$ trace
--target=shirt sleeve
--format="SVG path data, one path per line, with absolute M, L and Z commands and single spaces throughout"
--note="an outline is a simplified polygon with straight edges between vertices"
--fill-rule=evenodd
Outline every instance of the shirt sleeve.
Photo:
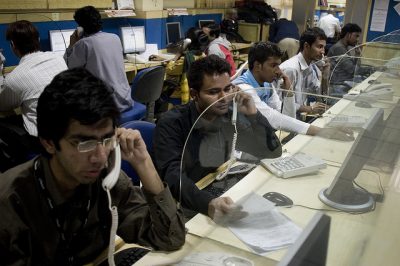
M 185 238 L 185 233 L 184 218 L 182 212 L 177 209 L 177 205 L 166 185 L 164 190 L 156 196 L 132 185 L 129 177 L 122 173 L 116 186 L 112 191 L 113 196 L 120 199 L 118 206 L 119 220 L 118 235 L 122 237 L 125 242 L 134 242 L 146 246 L 150 246 L 158 250 L 165 250 L 167 251 L 179 249 L 184 244 Z
M 22 102 L 22 95 L 20 95 L 19 91 L 14 89 L 9 84 L 7 76 L 3 84 L 1 89 L 0 90 L 0 111 L 9 111 L 21 106 Z
M 298 83 L 297 85 L 298 79 L 298 75 L 296 70 L 292 68 L 281 69 L 288 77 L 291 82 L 292 86 L 294 86 L 293 90 L 294 90 L 295 93 L 300 93 L 301 95 L 301 88 Z M 302 104 L 297 101 L 297 98 L 295 98 L 295 109 L 297 112 Z M 300 98 L 302 97 L 300 94 Z
M 209 193 L 198 189 L 193 180 L 191 179 L 183 172 L 181 177 L 181 159 L 185 141 L 187 136 L 184 134 L 191 129 L 185 129 L 182 125 L 177 117 L 162 117 L 158 122 L 155 131 L 153 146 L 155 158 L 155 163 L 160 176 L 168 185 L 171 190 L 172 194 L 177 200 L 181 200 L 182 205 L 194 211 L 199 212 L 205 215 L 208 215 L 208 204 L 215 197 Z
M 67 47 L 65 55 L 64 53 L 64 58 L 69 69 L 79 67 L 85 67 L 87 58 L 87 48 L 86 44 L 82 39 L 75 43 L 72 47 Z
M 309 125 L 292 117 L 287 116 L 272 108 L 266 103 L 261 100 L 258 96 L 255 90 L 246 90 L 245 92 L 251 95 L 256 107 L 261 114 L 266 118 L 271 126 L 275 129 L 281 129 L 286 131 L 299 133 L 304 134 L 308 129 Z M 292 98 L 288 100 L 292 107 L 286 107 L 289 109 L 291 108 L 293 111 L 294 101 L 294 97 L 285 97 L 287 98 Z M 285 104 L 284 107 L 285 110 Z

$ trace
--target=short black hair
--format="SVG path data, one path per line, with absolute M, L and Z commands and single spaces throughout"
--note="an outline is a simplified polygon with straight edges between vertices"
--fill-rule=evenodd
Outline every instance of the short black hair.
M 199 92 L 203 84 L 203 80 L 205 75 L 223 74 L 226 73 L 229 75 L 231 71 L 231 67 L 227 61 L 215 55 L 209 55 L 209 56 L 199 59 L 192 63 L 189 69 L 187 77 L 188 79 L 188 83 L 189 87 Z
M 77 23 L 79 26 L 83 27 L 85 35 L 86 34 L 93 34 L 98 32 L 102 29 L 102 25 L 101 16 L 99 12 L 95 7 L 91 6 L 86 6 L 81 8 L 77 9 L 74 15 L 74 19 Z
M 346 23 L 348 24 L 344 25 L 342 29 L 341 28 L 340 39 L 341 39 L 345 37 L 347 33 L 351 33 L 355 32 L 357 33 L 361 33 L 362 30 L 361 27 L 354 23 Z
M 189 52 L 190 51 L 200 51 L 199 55 L 203 51 L 204 51 L 208 44 L 208 37 L 200 28 L 192 27 L 188 29 L 188 30 L 185 34 L 185 38 L 190 38 L 191 42 L 188 47 Z
M 209 35 L 214 37 L 217 38 L 220 36 L 221 30 L 220 25 L 219 25 L 215 23 L 209 23 L 211 24 L 207 24 L 204 26 L 202 27 L 206 27 L 210 29 Z
M 323 40 L 327 40 L 327 36 L 326 35 L 322 29 L 318 27 L 314 27 L 309 29 L 308 29 L 301 35 L 300 40 L 300 46 L 299 50 L 302 51 L 303 51 L 304 47 L 304 44 L 307 43 L 311 46 L 317 39 Z
M 22 56 L 31 53 L 35 52 L 40 50 L 39 35 L 38 31 L 34 25 L 30 22 L 26 20 L 22 20 L 11 23 L 8 27 L 6 33 L 6 40 L 12 42 L 13 46 L 20 52 Z
M 48 84 L 38 99 L 37 112 L 37 120 L 38 136 L 44 139 L 53 141 L 56 147 L 59 148 L 59 141 L 65 134 L 69 126 L 72 119 L 77 121 L 84 125 L 91 125 L 105 118 L 111 118 L 114 126 L 116 125 L 120 114 L 113 97 L 113 90 L 108 87 L 103 81 L 93 75 L 84 68 L 76 68 L 64 71 L 55 76 L 49 85 Z
M 262 64 L 266 61 L 271 57 L 276 57 L 281 58 L 283 55 L 283 53 L 277 45 L 273 43 L 260 41 L 252 45 L 249 51 L 248 57 L 248 61 L 249 69 L 252 70 L 256 61 Z

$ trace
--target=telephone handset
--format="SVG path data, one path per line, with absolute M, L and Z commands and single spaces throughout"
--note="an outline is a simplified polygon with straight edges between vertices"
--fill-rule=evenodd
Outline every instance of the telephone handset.
M 236 125 L 237 119 L 237 102 L 235 96 L 233 99 L 232 113 L 232 117 L 231 122 L 234 127 L 235 132 L 234 132 L 233 136 L 232 143 L 230 158 L 228 161 L 227 166 L 225 170 L 216 175 L 215 179 L 218 180 L 222 180 L 228 173 L 230 169 L 236 161 L 235 156 L 236 149 L 237 135 L 237 129 Z
M 76 28 L 76 29 L 78 37 L 81 38 L 82 38 L 83 34 L 84 34 L 84 30 L 83 27 L 79 26 Z
M 121 153 L 119 144 L 116 143 L 114 149 L 111 153 L 110 155 L 108 168 L 110 169 L 108 175 L 103 179 L 102 184 L 103 188 L 106 190 L 110 190 L 113 188 L 117 181 L 120 173 L 121 165 Z

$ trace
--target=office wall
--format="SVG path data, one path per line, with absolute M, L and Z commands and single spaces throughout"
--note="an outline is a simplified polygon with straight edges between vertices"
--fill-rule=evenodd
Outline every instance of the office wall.
M 191 27 L 198 25 L 198 20 L 203 19 L 210 19 L 215 20 L 218 24 L 222 18 L 222 14 L 197 14 L 199 15 L 175 16 L 164 18 L 153 18 L 149 19 L 133 18 L 121 18 L 103 19 L 103 31 L 112 33 L 119 34 L 119 28 L 123 26 L 145 26 L 146 32 L 146 39 L 147 43 L 156 43 L 160 49 L 164 49 L 166 46 L 166 28 L 165 23 L 177 21 L 181 22 L 181 26 L 182 36 Z M 41 51 L 50 51 L 49 30 L 68 29 L 72 29 L 78 27 L 74 20 L 56 21 L 50 21 L 50 17 L 49 21 L 41 22 L 33 22 L 38 29 L 40 36 Z M 9 44 L 5 38 L 5 34 L 8 23 L 2 23 L 0 26 L 0 48 L 2 48 L 7 61 L 6 61 L 5 66 L 12 66 L 18 64 L 19 60 L 13 53 Z M 42 16 L 40 20 L 44 20 Z
M 389 5 L 386 19 L 386 23 L 384 32 L 370 31 L 372 16 L 373 9 L 375 2 L 379 1 L 383 1 L 381 0 L 373 0 L 371 8 L 369 14 L 370 19 L 369 19 L 367 35 L 367 41 L 371 41 L 379 37 L 400 29 L 400 15 L 396 12 L 397 11 L 393 8 L 400 3 L 398 0 L 389 0 Z M 399 38 L 391 38 L 392 41 L 397 41 L 395 42 L 400 43 L 400 33 L 397 33 L 398 37 Z

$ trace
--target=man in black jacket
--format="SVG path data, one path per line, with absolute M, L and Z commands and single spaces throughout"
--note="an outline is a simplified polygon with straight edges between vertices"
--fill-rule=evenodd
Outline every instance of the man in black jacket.
M 180 106 L 164 114 L 159 121 L 155 130 L 154 145 L 155 163 L 160 175 L 169 186 L 174 197 L 189 209 L 207 215 L 212 218 L 217 214 L 225 214 L 230 212 L 234 206 L 232 199 L 228 197 L 219 197 L 198 189 L 195 183 L 208 174 L 215 171 L 220 165 L 229 160 L 235 129 L 231 122 L 232 112 L 230 108 L 236 89 L 230 82 L 230 66 L 226 61 L 216 56 L 212 55 L 195 61 L 191 66 L 188 73 L 188 80 L 191 93 L 192 101 L 186 105 Z M 281 156 L 281 146 L 266 118 L 258 112 L 250 95 L 238 91 L 235 97 L 238 104 L 237 125 L 237 140 L 236 149 L 244 152 L 255 159 Z M 183 153 L 182 176 L 180 177 L 181 161 Z

